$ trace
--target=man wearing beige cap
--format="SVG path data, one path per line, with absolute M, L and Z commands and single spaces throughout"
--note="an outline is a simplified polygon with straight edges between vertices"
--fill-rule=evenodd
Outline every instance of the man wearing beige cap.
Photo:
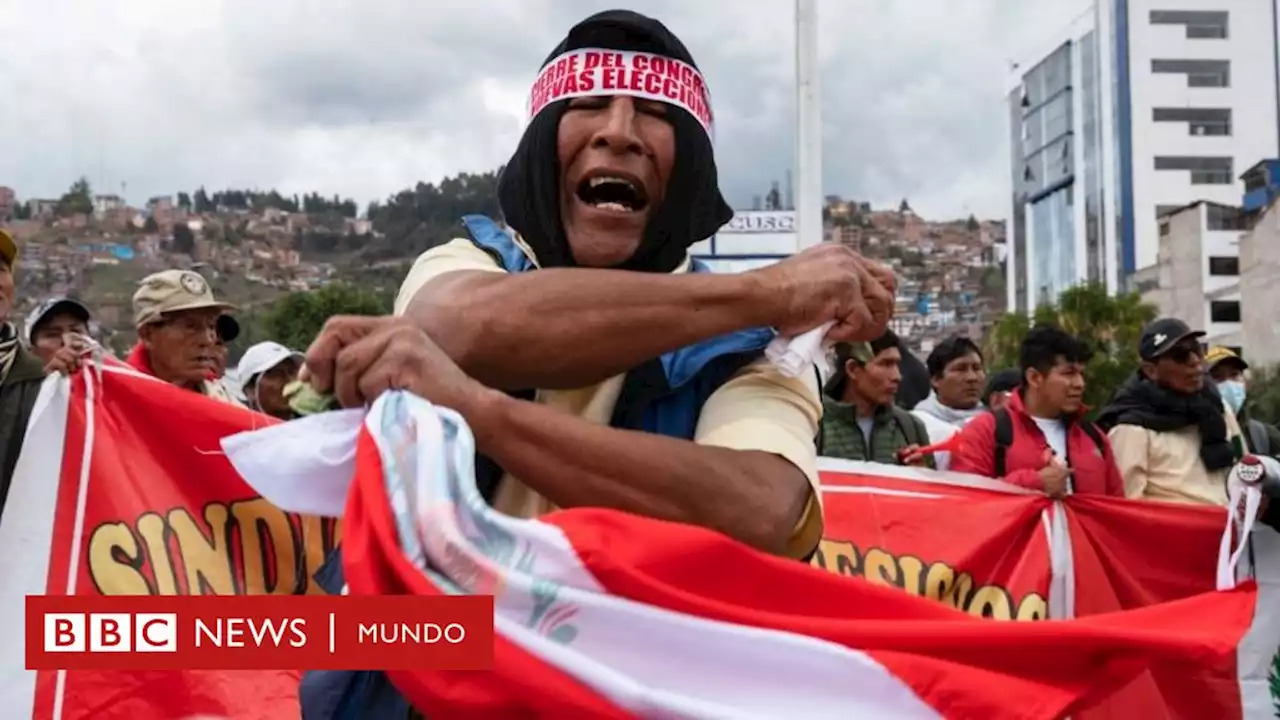
M 215 379 L 215 372 L 219 318 L 235 306 L 217 300 L 206 280 L 198 273 L 181 270 L 168 270 L 153 274 L 143 279 L 133 297 L 134 320 L 140 342 L 130 352 L 127 362 L 136 369 L 170 383 L 234 404 L 238 404 Z

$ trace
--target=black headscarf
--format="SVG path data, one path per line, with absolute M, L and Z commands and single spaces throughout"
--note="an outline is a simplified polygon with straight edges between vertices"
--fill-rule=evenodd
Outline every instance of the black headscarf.
M 1097 424 L 1108 431 L 1117 425 L 1135 425 L 1157 432 L 1169 432 L 1192 426 L 1199 427 L 1201 440 L 1200 458 L 1208 471 L 1229 468 L 1235 462 L 1235 451 L 1228 440 L 1224 406 L 1214 383 L 1206 382 L 1199 393 L 1190 396 L 1175 394 L 1136 372 L 1118 391 L 1097 419 Z
M 683 109 L 672 106 L 667 116 L 675 130 L 675 162 L 662 202 L 648 222 L 642 242 L 633 256 L 619 267 L 623 269 L 669 273 L 681 264 L 689 246 L 712 235 L 731 218 L 733 213 L 719 192 L 717 171 L 710 139 L 696 118 Z M 544 107 L 529 125 L 499 180 L 498 199 L 505 220 L 535 252 L 542 267 L 570 267 L 575 265 L 560 215 L 560 175 L 557 147 L 558 126 L 569 101 L 561 100 Z M 616 10 L 597 13 L 572 28 L 543 64 L 568 51 L 593 47 L 660 54 L 697 67 L 685 46 L 661 22 L 630 11 Z

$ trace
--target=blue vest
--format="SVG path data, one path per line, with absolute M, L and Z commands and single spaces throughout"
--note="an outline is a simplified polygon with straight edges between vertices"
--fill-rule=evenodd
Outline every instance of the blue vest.
M 627 374 L 610 423 L 615 428 L 640 430 L 669 437 L 692 440 L 703 405 L 711 395 L 737 372 L 762 356 L 763 350 L 775 335 L 770 328 L 743 330 L 706 340 L 668 353 L 639 365 Z M 307 673 L 299 687 L 303 720 L 354 720 L 364 718 L 399 720 L 417 716 L 382 672 L 318 671 Z M 509 273 L 527 272 L 537 268 L 510 235 L 485 215 L 468 215 L 462 219 L 475 245 L 486 252 Z M 487 457 L 476 456 L 477 482 L 484 497 L 491 500 L 504 471 Z M 333 552 L 317 575 L 317 582 L 330 593 L 340 593 L 343 585 L 340 551 Z M 692 267 L 695 273 L 710 272 L 705 265 L 695 260 Z

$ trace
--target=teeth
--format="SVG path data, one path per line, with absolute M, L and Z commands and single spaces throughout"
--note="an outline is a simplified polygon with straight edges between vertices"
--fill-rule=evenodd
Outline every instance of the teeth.
M 631 182 L 622 178 L 610 176 L 597 176 L 589 179 L 589 187 L 594 188 L 606 183 L 616 183 L 626 185 L 627 187 L 634 188 Z
M 599 203 L 594 205 L 595 208 L 623 212 L 630 212 L 632 209 L 616 202 L 607 202 L 603 203 Z

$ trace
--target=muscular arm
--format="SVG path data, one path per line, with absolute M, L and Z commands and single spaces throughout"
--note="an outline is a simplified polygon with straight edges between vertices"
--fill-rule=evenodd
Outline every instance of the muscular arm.
M 789 461 L 771 453 L 708 446 L 637 431 L 620 430 L 597 425 L 567 414 L 487 390 L 462 412 L 475 434 L 478 449 L 558 507 L 608 507 L 645 516 L 712 528 L 764 551 L 780 555 L 787 554 L 789 538 L 808 506 L 811 490 L 805 474 Z
M 743 369 L 711 395 L 701 410 L 693 442 L 640 432 L 608 428 L 544 406 L 512 399 L 496 391 L 477 387 L 467 393 L 458 408 L 476 433 L 478 448 L 534 492 L 560 507 L 610 507 L 647 516 L 709 527 L 765 551 L 797 558 L 806 557 L 816 546 L 823 531 L 814 436 L 822 413 L 815 376 L 785 378 L 763 359 Z
M 750 274 L 693 274 L 671 275 L 588 269 L 546 269 L 517 275 L 471 270 L 450 271 L 420 286 L 404 308 L 404 315 L 413 320 L 469 375 L 490 387 L 508 390 L 533 388 L 558 389 L 585 387 L 621 373 L 652 357 L 718 335 L 750 327 L 770 325 L 777 300 L 766 297 L 766 291 Z

